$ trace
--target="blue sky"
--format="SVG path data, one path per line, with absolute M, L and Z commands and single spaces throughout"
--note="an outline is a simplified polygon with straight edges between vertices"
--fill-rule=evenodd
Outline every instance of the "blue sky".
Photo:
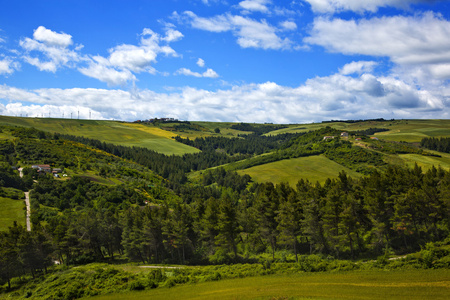
M 291 123 L 306 123 L 332 119 L 405 118 L 450 119 L 450 1 L 416 0 L 288 0 L 284 1 L 262 0 L 134 0 L 87 1 L 57 0 L 33 1 L 0 1 L 0 115 L 67 118 L 80 112 L 80 118 L 133 120 L 157 117 L 172 117 L 184 120 Z

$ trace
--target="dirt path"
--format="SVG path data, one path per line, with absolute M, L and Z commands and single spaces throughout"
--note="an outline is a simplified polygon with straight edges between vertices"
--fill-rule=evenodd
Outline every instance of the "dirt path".
M 27 211 L 26 216 L 26 223 L 27 231 L 31 231 L 31 226 L 30 219 L 31 213 L 30 202 L 29 193 L 31 192 L 25 192 L 25 196 L 26 210 Z
M 30 220 L 31 212 L 30 202 L 29 193 L 31 192 L 27 191 L 29 192 L 25 192 L 25 196 L 26 212 L 27 210 L 26 217 L 26 225 L 27 231 L 31 231 L 31 224 Z M 22 179 L 23 175 L 23 168 L 19 168 L 20 176 Z

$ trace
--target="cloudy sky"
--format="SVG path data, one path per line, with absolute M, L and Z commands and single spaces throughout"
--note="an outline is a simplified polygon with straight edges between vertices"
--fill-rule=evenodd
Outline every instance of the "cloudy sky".
M 184 120 L 266 122 L 281 123 L 306 123 L 332 119 L 405 118 L 450 118 L 450 1 L 428 0 L 243 0 L 110 0 L 106 1 L 78 0 L 22 0 L 0 2 L 0 114 L 13 116 L 75 118 L 79 114 L 81 118 L 126 120 L 130 121 L 155 117 L 172 117 Z

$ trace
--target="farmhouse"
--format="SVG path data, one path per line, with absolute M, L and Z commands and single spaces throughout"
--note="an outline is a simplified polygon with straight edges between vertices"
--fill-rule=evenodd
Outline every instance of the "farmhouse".
M 349 136 L 348 132 L 342 132 L 341 135 L 341 137 L 346 138 L 350 137 Z
M 323 140 L 334 139 L 334 136 L 324 136 Z
M 52 170 L 50 166 L 51 165 L 32 165 L 33 170 L 34 169 L 37 169 L 38 172 L 41 172 L 50 173 Z

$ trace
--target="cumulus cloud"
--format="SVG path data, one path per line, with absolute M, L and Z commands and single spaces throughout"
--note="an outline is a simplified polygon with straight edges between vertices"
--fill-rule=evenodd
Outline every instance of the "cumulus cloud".
M 43 26 L 39 26 L 34 32 L 33 37 L 36 40 L 45 44 L 49 46 L 56 46 L 65 48 L 73 44 L 71 35 L 64 33 L 58 33 L 48 29 Z
M 74 50 L 69 49 L 68 47 L 73 44 L 71 35 L 63 33 L 58 33 L 50 30 L 40 25 L 34 32 L 33 39 L 27 37 L 19 41 L 19 44 L 25 51 L 23 58 L 26 62 L 36 67 L 42 71 L 55 72 L 62 67 L 72 67 L 77 62 L 81 61 L 82 57 L 78 51 L 82 48 L 82 45 L 77 46 Z
M 291 21 L 284 21 L 280 23 L 280 27 L 285 30 L 296 30 L 297 28 L 297 26 L 295 22 Z
M 269 4 L 272 2 L 269 0 L 244 0 L 239 3 L 239 6 L 240 8 L 250 12 L 255 11 L 265 13 L 269 11 L 267 4 Z
M 282 86 L 272 82 L 239 85 L 213 91 L 188 87 L 161 94 L 150 90 L 138 90 L 128 91 L 117 89 L 112 90 L 98 89 L 42 89 L 29 91 L 0 85 L 0 98 L 11 104 L 20 102 L 20 106 L 2 106 L 3 114 L 17 115 L 18 107 L 24 111 L 31 105 L 54 107 L 53 115 L 57 115 L 57 107 L 75 107 L 87 109 L 100 113 L 96 118 L 130 120 L 152 117 L 170 116 L 186 120 L 231 121 L 288 123 L 314 122 L 332 119 L 391 118 L 450 118 L 450 104 L 450 89 L 439 86 L 428 88 L 417 88 L 416 84 L 403 81 L 395 76 L 377 76 L 359 71 L 371 66 L 371 62 L 363 62 L 360 69 L 357 62 L 343 67 L 340 72 L 328 76 L 309 79 L 302 85 L 295 87 Z M 180 69 L 180 74 L 199 77 L 205 74 Z M 352 77 L 342 73 L 343 69 L 353 70 Z
M 129 82 L 137 80 L 135 73 L 146 72 L 154 74 L 156 71 L 152 65 L 156 63 L 158 55 L 178 57 L 178 53 L 167 44 L 180 40 L 183 36 L 182 33 L 168 26 L 165 31 L 165 35 L 160 35 L 147 28 L 142 31 L 138 45 L 124 44 L 118 45 L 108 50 L 109 57 L 82 55 L 80 52 L 84 45 L 77 45 L 71 49 L 73 43 L 71 35 L 64 33 L 58 33 L 41 26 L 34 31 L 33 38 L 25 38 L 21 40 L 19 44 L 25 51 L 23 58 L 25 62 L 35 66 L 42 71 L 56 72 L 60 67 L 67 67 L 76 69 L 86 76 L 97 79 L 111 86 L 118 85 L 124 85 Z M 2 69 L 4 73 L 8 73 L 11 69 L 7 69 L 5 65 L 7 61 L 2 62 Z
M 212 32 L 221 32 L 232 31 L 237 38 L 237 43 L 243 48 L 252 48 L 273 49 L 277 50 L 282 49 L 287 49 L 291 47 L 292 43 L 288 38 L 281 38 L 277 33 L 278 29 L 270 24 L 265 20 L 255 20 L 244 16 L 228 14 L 220 15 L 209 18 L 200 17 L 190 11 L 186 11 L 183 15 L 191 25 L 191 26 L 195 28 Z
M 205 61 L 202 59 L 200 58 L 198 59 L 196 64 L 200 67 L 204 67 L 205 65 Z
M 162 42 L 169 43 L 180 39 L 184 36 L 180 32 L 170 28 L 166 30 L 166 35 L 162 36 L 147 28 L 142 32 L 140 41 L 138 45 L 122 44 L 107 50 L 110 54 L 107 58 L 99 56 L 94 56 L 89 59 L 87 67 L 79 67 L 79 71 L 85 75 L 99 80 L 106 83 L 111 86 L 120 85 L 124 85 L 131 81 L 136 81 L 137 79 L 133 73 L 147 72 L 152 74 L 157 73 L 152 64 L 156 63 L 158 55 L 171 56 L 178 56 L 175 50 Z
M 19 69 L 20 65 L 19 63 L 14 61 L 10 58 L 8 57 L 6 57 L 2 59 L 0 57 L 0 75 L 7 75 L 5 76 L 12 74 L 14 71 Z
M 450 22 L 444 19 L 439 15 L 430 12 L 410 17 L 404 16 L 399 16 L 364 19 L 358 21 L 352 20 L 318 18 L 314 21 L 310 37 L 304 38 L 305 42 L 322 46 L 331 51 L 347 54 L 357 54 L 388 57 L 396 64 L 420 64 L 433 66 L 432 69 L 443 70 L 450 61 Z
M 406 9 L 412 4 L 421 3 L 432 2 L 435 0 L 372 0 L 368 1 L 356 0 L 303 0 L 310 4 L 313 11 L 321 13 L 333 13 L 345 11 L 352 11 L 360 13 L 367 12 L 375 12 L 381 7 L 394 7 Z
M 192 70 L 185 68 L 180 68 L 174 73 L 177 75 L 183 75 L 188 76 L 199 77 L 216 78 L 220 76 L 213 70 L 209 68 L 204 72 L 202 73 L 190 71 Z
M 371 61 L 355 61 L 357 62 L 352 62 L 343 66 L 340 70 L 340 73 L 344 75 L 354 74 L 355 73 L 359 74 L 364 73 L 371 73 L 373 69 L 377 64 L 377 62 Z

